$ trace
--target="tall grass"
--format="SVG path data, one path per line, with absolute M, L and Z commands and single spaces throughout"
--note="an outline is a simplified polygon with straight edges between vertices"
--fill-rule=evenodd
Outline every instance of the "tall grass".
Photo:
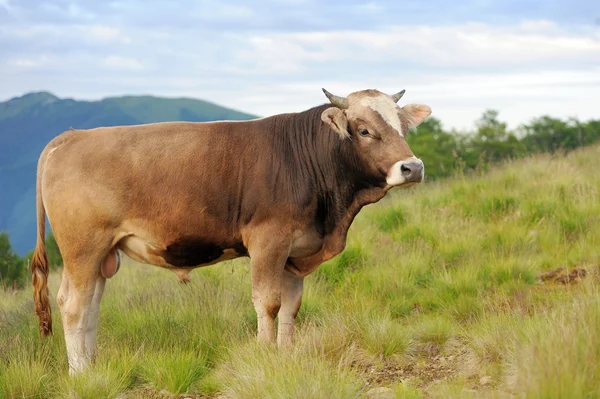
M 350 231 L 346 251 L 308 277 L 298 324 L 298 342 L 290 352 L 255 345 L 256 317 L 252 307 L 248 260 L 238 260 L 194 271 L 191 284 L 183 286 L 167 271 L 129 261 L 108 284 L 101 309 L 98 359 L 91 369 L 77 378 L 69 378 L 58 308 L 53 302 L 56 336 L 40 343 L 30 290 L 0 293 L 0 397 L 156 397 L 160 393 L 223 396 L 233 398 L 342 398 L 365 397 L 373 387 L 388 386 L 397 397 L 600 397 L 600 315 L 598 273 L 600 266 L 600 147 L 592 147 L 562 156 L 539 156 L 502 165 L 485 174 L 459 176 L 442 182 L 426 183 L 414 189 L 392 191 L 381 203 L 363 209 Z M 540 274 L 559 267 L 587 269 L 587 278 L 573 285 L 539 281 Z M 51 274 L 50 288 L 55 297 L 60 276 Z

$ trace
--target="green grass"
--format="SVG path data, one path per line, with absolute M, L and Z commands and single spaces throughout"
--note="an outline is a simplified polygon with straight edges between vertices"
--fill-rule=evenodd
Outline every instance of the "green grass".
M 238 398 L 362 398 L 374 387 L 389 386 L 396 398 L 447 397 L 600 397 L 600 158 L 600 147 L 592 147 L 563 156 L 540 156 L 495 167 L 490 173 L 424 184 L 414 189 L 393 191 L 382 202 L 363 209 L 350 231 L 346 252 L 328 262 L 306 280 L 302 307 L 299 315 L 297 345 L 288 352 L 255 344 L 256 320 L 252 304 L 248 260 L 239 260 L 194 271 L 191 284 L 182 287 L 175 276 L 163 270 L 130 262 L 108 283 L 101 310 L 99 333 L 99 357 L 91 369 L 77 378 L 69 378 L 58 308 L 53 304 L 56 336 L 40 343 L 30 290 L 0 293 L 0 398 L 125 397 L 155 398 L 162 394 Z M 560 267 L 587 269 L 587 278 L 576 284 L 541 283 L 540 273 Z M 50 283 L 53 298 L 56 294 L 60 276 L 52 273 Z

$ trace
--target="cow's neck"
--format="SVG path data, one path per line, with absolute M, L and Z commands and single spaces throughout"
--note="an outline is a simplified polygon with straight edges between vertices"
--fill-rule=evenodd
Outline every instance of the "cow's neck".
M 332 231 L 335 235 L 343 235 L 344 239 L 348 229 L 356 216 L 363 207 L 376 202 L 385 196 L 387 189 L 378 187 L 369 187 L 356 192 L 349 204 L 340 209 L 343 212 L 335 222 Z
M 323 105 L 300 113 L 279 115 L 268 119 L 268 129 L 273 135 L 273 155 L 278 158 L 278 175 L 283 183 L 275 182 L 286 201 L 299 204 L 310 203 L 316 196 L 317 202 L 317 220 L 323 233 L 327 235 L 343 227 L 347 229 L 354 218 L 363 206 L 375 202 L 385 195 L 385 189 L 373 181 L 369 181 L 367 173 L 359 168 L 361 164 L 352 144 L 348 139 L 343 139 L 321 120 L 321 113 L 331 105 Z
M 305 276 L 311 273 L 324 262 L 332 258 L 344 250 L 346 243 L 348 230 L 354 219 L 363 206 L 376 202 L 385 195 L 387 188 L 372 187 L 358 191 L 349 205 L 344 209 L 344 213 L 336 221 L 331 231 L 324 236 L 324 241 L 320 251 L 310 256 L 302 258 L 290 258 L 286 267 L 289 271 L 299 276 Z
M 318 202 L 317 217 L 323 221 L 323 227 L 326 234 L 330 233 L 337 229 L 347 230 L 355 217 L 363 206 L 376 202 L 384 196 L 387 190 L 382 186 L 381 182 L 370 180 L 366 172 L 360 169 L 360 164 L 352 144 L 348 139 L 342 140 L 334 133 L 330 131 L 323 131 L 318 134 L 334 136 L 333 144 L 326 155 L 316 159 L 315 176 L 323 176 L 322 171 L 332 164 L 335 166 L 326 179 L 321 180 L 317 178 L 318 186 Z
M 336 230 L 342 229 L 347 230 L 357 214 L 365 206 L 378 201 L 386 194 L 386 189 L 373 185 L 366 185 L 349 181 L 340 182 L 336 185 L 327 187 L 327 189 L 319 193 L 317 211 L 317 219 L 323 222 L 322 226 L 325 234 L 329 234 Z
M 317 253 L 308 257 L 291 259 L 287 268 L 300 275 L 305 275 L 310 273 L 323 262 L 338 254 L 344 249 L 348 230 L 357 214 L 364 206 L 378 201 L 385 195 L 387 188 L 379 182 L 369 181 L 365 172 L 360 170 L 360 163 L 351 142 L 342 139 L 321 121 L 321 114 L 328 106 L 314 108 L 303 113 L 283 116 L 272 121 L 277 140 L 276 149 L 288 148 L 293 156 L 282 159 L 282 165 L 286 165 L 286 175 L 291 180 L 289 186 L 293 191 L 287 194 L 296 202 L 309 203 L 311 198 L 317 198 L 316 221 L 322 231 L 324 239 L 322 249 Z M 310 190 L 302 191 L 309 186 Z

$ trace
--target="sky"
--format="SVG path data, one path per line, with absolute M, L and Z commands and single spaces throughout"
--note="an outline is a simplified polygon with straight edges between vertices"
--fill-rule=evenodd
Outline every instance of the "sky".
M 225 0 L 106 0 L 47 0 L 0 0 L 0 102 L 33 91 L 49 91 L 61 97 L 91 100 L 126 94 L 149 94 L 158 96 L 199 98 L 261 116 L 298 111 L 326 102 L 321 87 L 342 96 L 361 89 L 374 88 L 391 94 L 406 88 L 406 93 L 400 103 L 427 103 L 445 128 L 470 129 L 486 109 L 496 109 L 512 129 L 544 114 L 562 118 L 600 119 L 600 0 L 509 0 L 497 1 L 397 0 L 381 1 L 267 0 L 248 2 Z

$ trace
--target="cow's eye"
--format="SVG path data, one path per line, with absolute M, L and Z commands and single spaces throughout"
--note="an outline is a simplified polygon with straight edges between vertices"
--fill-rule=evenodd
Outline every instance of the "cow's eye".
M 364 136 L 368 136 L 371 134 L 365 129 L 361 129 L 360 131 L 359 129 L 359 134 L 364 137 Z

